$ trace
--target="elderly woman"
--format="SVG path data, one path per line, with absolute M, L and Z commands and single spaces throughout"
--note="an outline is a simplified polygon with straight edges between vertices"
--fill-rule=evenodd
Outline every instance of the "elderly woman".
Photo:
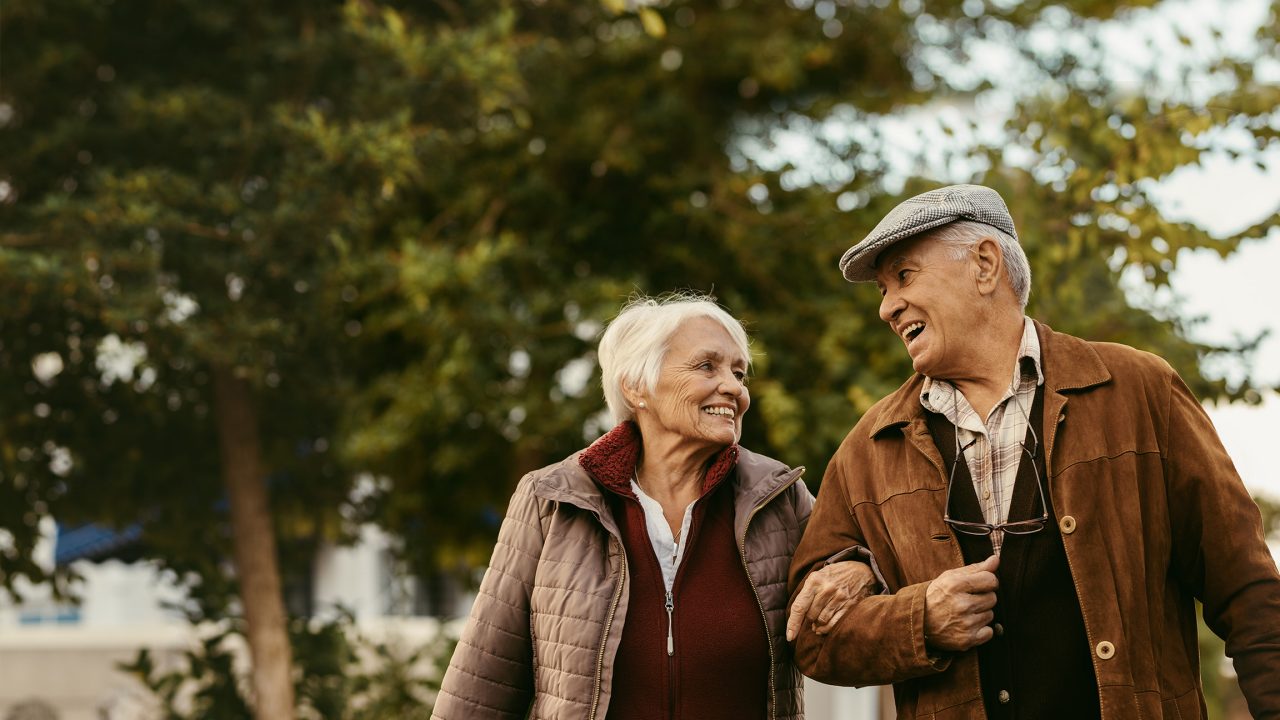
M 516 489 L 468 623 L 446 673 L 433 716 L 445 720 L 488 718 L 665 718 L 759 720 L 802 717 L 801 681 L 785 641 L 786 573 L 814 500 L 795 469 L 737 445 L 748 406 L 749 341 L 740 323 L 706 296 L 679 295 L 660 299 L 641 298 L 628 304 L 606 330 L 598 346 L 605 398 L 618 425 L 586 449 L 524 477 Z M 825 620 L 842 613 L 841 599 L 822 594 L 810 618 Z

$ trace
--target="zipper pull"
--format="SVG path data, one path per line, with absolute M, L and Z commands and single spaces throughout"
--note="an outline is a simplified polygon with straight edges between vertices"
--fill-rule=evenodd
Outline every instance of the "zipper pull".
M 668 618 L 667 652 L 669 657 L 674 654 L 673 627 L 673 612 L 674 606 L 672 593 L 668 590 L 666 594 L 665 608 Z

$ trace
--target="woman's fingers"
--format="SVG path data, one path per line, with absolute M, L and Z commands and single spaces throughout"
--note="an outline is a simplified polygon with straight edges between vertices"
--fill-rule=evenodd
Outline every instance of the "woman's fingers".
M 794 640 L 806 622 L 816 632 L 824 635 L 836 625 L 856 599 L 871 594 L 871 571 L 861 562 L 846 561 L 828 565 L 811 573 L 805 580 L 792 605 L 787 624 L 787 640 Z

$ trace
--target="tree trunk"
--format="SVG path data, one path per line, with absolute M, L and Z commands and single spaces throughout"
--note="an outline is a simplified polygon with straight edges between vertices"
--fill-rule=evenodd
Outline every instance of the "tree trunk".
M 214 407 L 220 448 L 221 470 L 229 500 L 233 535 L 234 562 L 247 629 L 246 634 L 251 656 L 257 720 L 292 720 L 294 713 L 291 648 L 289 642 L 272 520 L 266 488 L 256 412 L 249 383 L 236 377 L 231 367 L 216 365 L 213 370 Z

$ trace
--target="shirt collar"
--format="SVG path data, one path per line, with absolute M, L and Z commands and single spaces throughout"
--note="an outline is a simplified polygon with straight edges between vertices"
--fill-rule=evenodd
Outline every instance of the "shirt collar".
M 1042 385 L 1044 380 L 1041 364 L 1041 346 L 1034 323 L 1029 317 L 1024 316 L 1023 332 L 1018 351 L 1018 359 L 1010 385 L 1016 392 Z M 920 393 L 920 403 L 926 410 L 949 416 L 949 412 L 954 406 L 956 389 L 949 381 L 936 379 L 925 376 Z M 955 418 L 949 418 L 954 422 Z

